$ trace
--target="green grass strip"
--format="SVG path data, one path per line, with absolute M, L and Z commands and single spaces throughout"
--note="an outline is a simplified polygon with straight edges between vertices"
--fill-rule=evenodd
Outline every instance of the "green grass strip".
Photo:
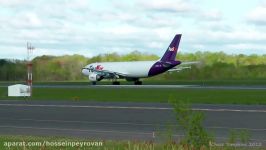
M 33 91 L 33 97 L 28 99 L 35 100 L 66 100 L 89 101 L 117 102 L 158 102 L 167 103 L 170 96 L 179 100 L 194 103 L 219 104 L 266 104 L 266 94 L 265 90 L 255 89 L 250 90 L 246 89 L 237 90 L 225 89 L 169 89 L 131 88 L 67 88 L 34 88 Z M 7 97 L 7 88 L 2 87 L 0 90 L 0 100 L 19 99 L 24 99 L 26 98 Z

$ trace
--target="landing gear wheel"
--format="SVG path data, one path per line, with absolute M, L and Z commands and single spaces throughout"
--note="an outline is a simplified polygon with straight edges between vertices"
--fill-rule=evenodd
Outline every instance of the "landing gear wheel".
M 93 85 L 96 85 L 96 82 L 94 81 L 90 83 Z
M 142 85 L 142 81 L 135 81 L 134 84 L 137 85 Z
M 119 81 L 115 81 L 111 83 L 114 85 L 120 85 L 120 82 Z

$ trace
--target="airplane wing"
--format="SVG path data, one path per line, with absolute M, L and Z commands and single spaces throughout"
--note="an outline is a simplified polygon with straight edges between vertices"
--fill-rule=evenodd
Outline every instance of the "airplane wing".
M 168 70 L 168 72 L 170 72 L 177 71 L 177 72 L 181 71 L 185 69 L 191 69 L 191 65 L 200 64 L 200 62 L 198 61 L 194 61 L 190 62 L 181 62 L 181 64 L 173 68 Z
M 189 67 L 176 67 L 168 70 L 168 72 L 170 72 L 177 71 L 177 72 L 181 71 L 185 69 L 191 69 L 191 66 L 187 66 Z

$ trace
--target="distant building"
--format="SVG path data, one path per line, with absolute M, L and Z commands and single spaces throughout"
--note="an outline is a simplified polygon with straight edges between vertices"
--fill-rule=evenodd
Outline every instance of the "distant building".
M 19 97 L 23 96 L 24 97 L 30 96 L 30 90 L 29 86 L 21 84 L 17 84 L 9 86 L 8 87 L 8 96 Z

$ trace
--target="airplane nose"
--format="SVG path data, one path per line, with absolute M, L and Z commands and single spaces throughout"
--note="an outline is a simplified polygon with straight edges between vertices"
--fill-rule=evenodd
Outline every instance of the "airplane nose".
M 82 72 L 84 75 L 88 75 L 88 70 L 83 68 L 82 71 Z

